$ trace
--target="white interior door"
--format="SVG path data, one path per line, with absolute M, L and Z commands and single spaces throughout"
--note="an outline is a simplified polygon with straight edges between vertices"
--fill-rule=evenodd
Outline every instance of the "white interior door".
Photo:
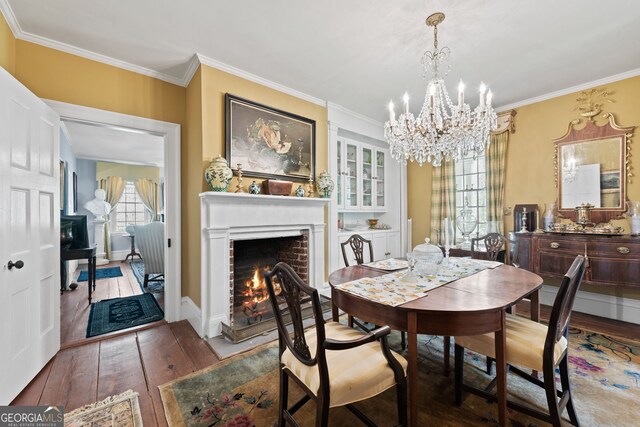
M 0 318 L 0 405 L 8 405 L 56 353 L 60 347 L 60 267 L 59 236 L 60 182 L 59 144 L 59 116 L 0 66 Z

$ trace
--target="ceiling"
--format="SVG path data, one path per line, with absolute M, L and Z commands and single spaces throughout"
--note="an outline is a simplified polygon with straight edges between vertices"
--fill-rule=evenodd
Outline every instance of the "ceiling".
M 128 164 L 164 167 L 164 138 L 141 131 L 98 124 L 72 121 L 62 119 L 73 151 L 77 158 Z
M 494 92 L 494 105 L 505 106 L 622 73 L 626 76 L 640 74 L 640 8 L 636 0 L 599 1 L 593 0 L 486 1 L 350 0 L 297 1 L 279 0 L 210 1 L 194 0 L 118 0 L 95 2 L 83 0 L 0 0 L 9 22 L 16 23 L 26 39 L 38 42 L 44 38 L 68 45 L 64 49 L 85 50 L 143 68 L 168 81 L 186 83 L 193 73 L 192 60 L 196 53 L 316 98 L 332 102 L 380 121 L 386 118 L 386 106 L 391 98 L 398 104 L 405 90 L 411 95 L 411 108 L 416 112 L 423 100 L 426 87 L 420 60 L 424 51 L 433 46 L 432 32 L 423 24 L 426 16 L 437 11 L 445 12 L 447 18 L 439 28 L 440 45 L 451 48 L 451 71 L 447 79 L 449 90 L 453 94 L 461 77 L 467 85 L 469 98 L 483 80 Z

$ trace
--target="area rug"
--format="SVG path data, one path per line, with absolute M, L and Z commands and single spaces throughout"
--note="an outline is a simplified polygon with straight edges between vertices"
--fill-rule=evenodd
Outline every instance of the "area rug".
M 104 300 L 91 304 L 86 337 L 90 337 L 149 323 L 163 319 L 164 315 L 154 296 L 150 294 L 142 294 L 133 296 L 127 297 Z
M 124 276 L 119 266 L 115 267 L 110 267 L 106 268 L 96 269 L 96 280 L 104 279 Z M 79 282 L 88 281 L 88 270 L 82 270 L 77 280 Z
M 159 293 L 164 291 L 164 280 L 148 282 L 146 289 L 143 285 L 144 283 L 144 261 L 135 261 L 130 264 L 135 277 L 142 291 L 145 292 Z
M 89 426 L 94 427 L 135 427 L 142 426 L 142 421 L 138 398 L 138 393 L 129 390 L 121 394 L 109 397 L 103 400 L 77 409 L 64 415 L 64 425 L 67 427 L 85 427 Z
M 273 426 L 277 420 L 278 382 L 278 349 L 276 343 L 271 343 L 161 386 L 160 390 L 167 419 L 172 426 Z M 589 426 L 630 426 L 640 418 L 640 343 L 580 330 L 572 330 L 570 336 L 570 374 L 576 407 L 581 424 Z M 442 337 L 419 336 L 419 425 L 460 426 L 497 425 L 497 406 L 477 396 L 465 393 L 463 404 L 458 408 L 454 403 L 454 375 L 443 376 Z M 378 423 L 388 425 L 396 420 L 395 390 L 391 389 L 373 398 L 355 405 Z M 510 399 L 527 403 L 539 409 L 546 410 L 545 391 L 512 374 L 508 375 L 508 391 Z M 465 357 L 465 382 L 484 387 L 490 379 L 485 372 L 485 357 L 468 351 Z M 329 424 L 333 426 L 346 426 L 359 425 L 359 421 L 345 408 L 331 409 Z M 510 425 L 531 427 L 548 425 L 540 420 L 509 410 Z M 310 401 L 296 415 L 302 425 L 313 425 L 315 406 Z M 294 383 L 290 381 L 290 394 L 295 395 L 290 402 L 303 394 Z M 390 338 L 391 347 L 399 348 L 399 333 L 393 332 Z

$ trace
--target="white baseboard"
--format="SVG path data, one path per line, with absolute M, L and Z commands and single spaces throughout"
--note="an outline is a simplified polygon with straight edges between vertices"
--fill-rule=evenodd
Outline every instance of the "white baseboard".
M 181 302 L 181 319 L 187 319 L 191 325 L 199 336 L 203 337 L 202 330 L 202 315 L 201 310 L 193 301 L 190 297 L 182 297 Z
M 116 251 L 112 251 L 110 260 L 113 261 L 121 261 L 125 259 L 127 255 L 131 252 L 129 248 L 126 250 Z
M 640 300 L 594 293 L 579 291 L 575 300 L 573 310 L 575 311 L 612 319 L 638 324 L 640 324 Z M 553 304 L 558 288 L 553 286 L 543 286 L 540 298 L 542 304 L 549 305 Z

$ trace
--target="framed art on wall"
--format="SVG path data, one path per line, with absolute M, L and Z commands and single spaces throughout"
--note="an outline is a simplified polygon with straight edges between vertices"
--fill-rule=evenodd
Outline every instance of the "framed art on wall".
M 315 121 L 310 119 L 250 101 L 230 94 L 225 94 L 225 105 L 226 124 L 225 128 L 226 146 L 226 159 L 232 169 L 237 173 L 237 165 L 241 164 L 243 174 L 256 177 L 297 181 L 307 181 L 311 178 L 315 178 Z

